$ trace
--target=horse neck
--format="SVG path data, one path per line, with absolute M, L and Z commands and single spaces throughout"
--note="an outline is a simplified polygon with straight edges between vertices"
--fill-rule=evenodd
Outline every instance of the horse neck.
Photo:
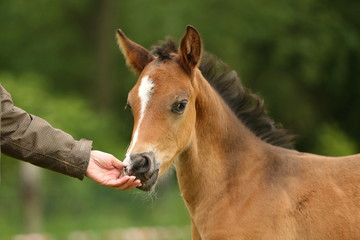
M 196 128 L 190 145 L 180 156 L 177 162 L 176 167 L 179 185 L 186 203 L 192 215 L 198 206 L 202 204 L 206 201 L 210 202 L 221 196 L 226 189 L 234 185 L 234 181 L 241 178 L 241 174 L 259 165 L 254 162 L 254 159 L 263 159 L 256 156 L 262 154 L 262 148 L 266 145 L 247 128 L 235 115 L 223 100 L 198 72 L 197 77 L 198 88 L 202 90 L 198 92 L 196 106 Z

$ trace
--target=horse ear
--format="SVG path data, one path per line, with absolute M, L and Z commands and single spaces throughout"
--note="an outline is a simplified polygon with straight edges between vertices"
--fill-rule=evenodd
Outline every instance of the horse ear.
M 187 26 L 187 30 L 181 41 L 179 52 L 180 58 L 180 62 L 183 67 L 188 74 L 192 74 L 194 68 L 198 66 L 200 62 L 202 53 L 202 46 L 201 39 L 199 34 L 195 28 L 191 26 Z
M 134 72 L 139 73 L 143 70 L 146 65 L 151 62 L 154 58 L 149 52 L 148 50 L 132 41 L 126 37 L 126 35 L 121 31 L 123 30 L 118 29 L 117 32 L 117 41 L 121 51 L 122 51 L 126 60 L 127 65 L 131 67 L 131 68 Z

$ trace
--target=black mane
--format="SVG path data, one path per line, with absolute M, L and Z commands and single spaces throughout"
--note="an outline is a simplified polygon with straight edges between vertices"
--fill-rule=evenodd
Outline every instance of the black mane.
M 263 140 L 273 145 L 288 148 L 294 148 L 294 136 L 287 133 L 281 124 L 276 124 L 268 115 L 265 109 L 263 100 L 257 95 L 244 88 L 239 77 L 235 71 L 230 69 L 227 65 L 210 54 L 205 52 L 204 54 L 199 68 L 205 78 L 210 84 L 214 88 L 230 107 L 240 120 L 256 135 Z M 160 61 L 170 60 L 177 51 L 176 44 L 170 39 L 165 40 L 167 41 L 162 42 L 152 50 L 152 54 L 156 55 Z

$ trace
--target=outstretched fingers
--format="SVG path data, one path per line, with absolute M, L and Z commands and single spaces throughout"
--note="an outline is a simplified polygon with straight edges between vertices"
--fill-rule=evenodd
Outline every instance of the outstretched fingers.
M 120 190 L 128 190 L 141 186 L 141 184 L 140 180 L 135 178 L 135 176 L 127 176 L 125 175 L 120 178 L 115 180 L 109 181 L 107 185 L 110 187 Z

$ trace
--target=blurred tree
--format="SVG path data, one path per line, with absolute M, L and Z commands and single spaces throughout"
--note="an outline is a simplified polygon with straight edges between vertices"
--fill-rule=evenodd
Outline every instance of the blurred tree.
M 35 232 L 39 232 L 42 230 L 43 222 L 43 211 L 40 187 L 41 183 L 41 172 L 39 168 L 30 164 L 21 161 L 20 168 L 20 184 L 21 204 L 23 211 L 23 222 L 25 231 L 29 233 Z
M 108 110 L 110 107 L 111 99 L 114 93 L 113 91 L 114 87 L 114 77 L 112 73 L 113 65 L 113 56 L 112 58 L 114 52 L 111 46 L 114 45 L 115 26 L 114 25 L 115 21 L 116 11 L 117 2 L 112 0 L 106 0 L 99 2 L 99 16 L 98 39 L 98 43 L 97 80 L 97 91 L 96 96 L 97 104 L 100 108 Z

